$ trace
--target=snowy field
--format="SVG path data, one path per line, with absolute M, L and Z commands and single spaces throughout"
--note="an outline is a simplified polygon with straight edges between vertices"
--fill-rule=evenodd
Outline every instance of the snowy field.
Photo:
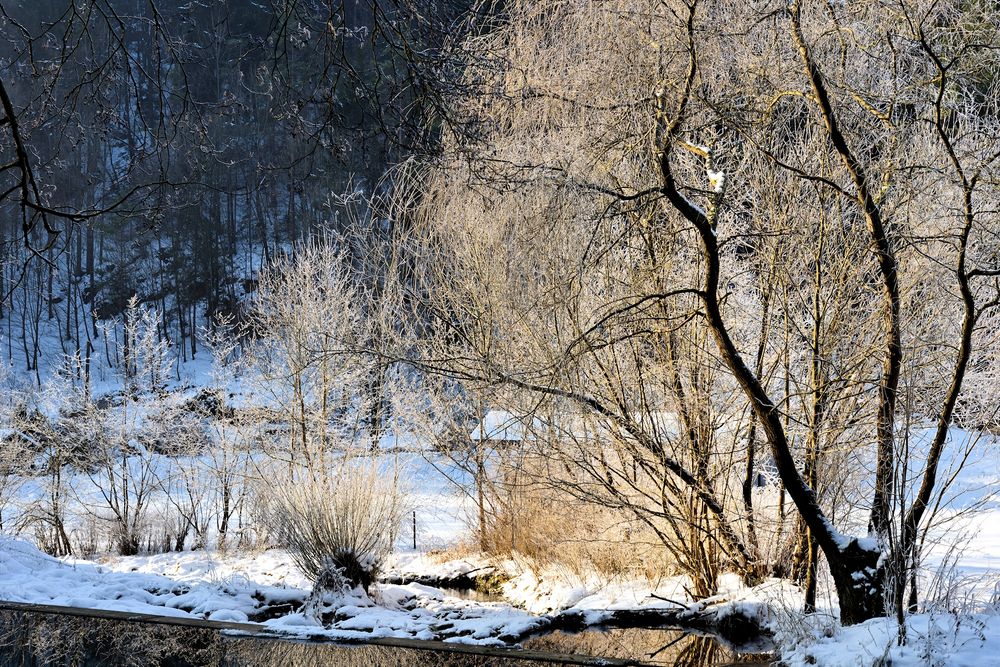
M 452 577 L 494 565 L 516 574 L 503 588 L 504 602 L 475 601 L 427 586 L 380 584 L 369 598 L 359 594 L 328 602 L 334 620 L 323 628 L 312 614 L 299 611 L 261 622 L 263 629 L 289 637 L 323 636 L 341 640 L 361 640 L 371 637 L 414 638 L 501 645 L 511 636 L 522 636 L 537 624 L 538 615 L 568 609 L 599 615 L 602 611 L 670 605 L 666 600 L 684 600 L 683 580 L 611 581 L 596 576 L 589 580 L 554 570 L 539 576 L 513 562 L 493 563 L 475 555 L 447 560 L 419 551 L 401 549 L 388 564 L 387 575 Z M 278 549 L 244 554 L 197 551 L 104 559 L 101 563 L 47 556 L 20 539 L 0 539 L 0 598 L 5 600 L 245 622 L 269 606 L 307 599 L 311 583 L 292 565 L 288 554 Z M 983 657 L 1000 651 L 1000 616 L 991 611 L 996 582 L 992 549 L 999 538 L 1000 510 L 979 515 L 968 529 L 981 529 L 969 543 L 953 581 L 961 608 L 911 616 L 907 624 L 907 645 L 896 646 L 897 626 L 885 618 L 841 629 L 832 621 L 836 610 L 830 606 L 808 622 L 791 613 L 800 603 L 798 591 L 784 582 L 770 581 L 754 589 L 744 589 L 734 577 L 727 578 L 720 601 L 762 612 L 762 602 L 774 611 L 764 616 L 781 641 L 787 642 L 782 658 L 788 665 L 984 665 Z M 458 538 L 465 524 L 441 516 L 436 539 Z
M 355 641 L 378 637 L 429 639 L 506 646 L 540 626 L 547 614 L 578 611 L 595 624 L 610 611 L 672 607 L 691 604 L 682 577 L 664 577 L 654 581 L 594 574 L 586 575 L 514 560 L 499 562 L 469 551 L 469 526 L 475 524 L 475 502 L 454 483 L 473 487 L 466 473 L 417 453 L 413 442 L 396 442 L 390 437 L 383 442 L 383 464 L 405 472 L 405 484 L 412 511 L 397 537 L 396 552 L 386 565 L 385 576 L 406 580 L 433 577 L 444 578 L 499 569 L 508 577 L 499 600 L 482 600 L 419 584 L 377 584 L 369 596 L 357 591 L 338 597 L 310 598 L 311 584 L 283 550 L 199 550 L 91 560 L 49 557 L 22 538 L 0 537 L 0 600 L 243 622 L 259 622 L 265 630 L 292 638 L 317 637 Z M 727 576 L 715 604 L 720 610 L 739 609 L 760 617 L 783 646 L 782 660 L 789 665 L 982 665 L 985 656 L 1000 655 L 1000 616 L 997 612 L 1000 586 L 1000 506 L 991 495 L 1000 477 L 1000 458 L 993 443 L 986 443 L 953 483 L 940 514 L 940 527 L 930 534 L 922 588 L 927 599 L 934 599 L 933 612 L 908 617 L 906 646 L 897 646 L 898 629 L 892 620 L 881 619 L 844 629 L 835 622 L 838 610 L 829 586 L 820 589 L 820 612 L 806 620 L 798 612 L 802 604 L 800 592 L 786 582 L 774 580 L 748 589 L 736 577 Z M 186 365 L 184 379 L 172 385 L 178 400 L 187 399 L 211 380 L 212 366 L 203 359 Z M 100 504 L 98 491 L 84 475 L 74 480 L 73 501 Z M 956 430 L 951 452 L 961 452 L 968 436 Z M 22 496 L 38 496 L 33 480 L 20 489 Z M 508 436 L 507 426 L 486 423 L 485 429 Z M 230 396 L 240 401 L 240 386 L 229 384 Z
M 411 578 L 422 576 L 452 577 L 497 566 L 513 576 L 503 587 L 503 601 L 468 600 L 450 592 L 416 584 L 378 584 L 370 598 L 357 592 L 336 600 L 319 600 L 319 613 L 329 620 L 324 628 L 316 618 L 315 610 L 301 609 L 261 621 L 263 629 L 289 637 L 323 636 L 340 640 L 391 637 L 502 645 L 531 631 L 541 615 L 563 610 L 581 610 L 597 618 L 607 610 L 672 605 L 665 600 L 687 602 L 683 579 L 667 578 L 657 582 L 581 576 L 554 569 L 539 573 L 515 561 L 493 562 L 475 554 L 447 559 L 428 553 L 458 543 L 466 534 L 470 501 L 449 489 L 428 465 L 412 485 L 417 513 L 418 550 L 412 549 L 412 533 L 404 529 L 385 574 Z M 837 626 L 835 601 L 821 595 L 826 607 L 807 622 L 793 613 L 801 604 L 799 593 L 785 582 L 769 581 L 754 589 L 743 588 L 735 577 L 727 578 L 719 603 L 758 612 L 784 644 L 783 661 L 790 665 L 983 665 L 983 657 L 1000 652 L 1000 616 L 994 612 L 1000 562 L 1000 508 L 988 508 L 947 526 L 964 535 L 960 551 L 933 552 L 928 567 L 928 584 L 952 596 L 953 607 L 908 617 L 906 646 L 896 646 L 897 628 L 893 621 L 881 619 L 844 629 Z M 22 539 L 0 539 L 0 598 L 5 600 L 247 622 L 268 608 L 308 600 L 311 584 L 281 549 L 249 553 L 201 551 L 104 558 L 100 562 L 47 556 Z
M 111 558 L 102 563 L 47 556 L 22 540 L 0 539 L 0 600 L 152 614 L 197 617 L 211 620 L 243 622 L 258 620 L 262 612 L 291 603 L 307 606 L 261 622 L 265 629 L 291 637 L 325 637 L 337 640 L 360 640 L 377 637 L 425 639 L 504 645 L 539 626 L 539 616 L 546 612 L 568 610 L 585 612 L 598 621 L 603 611 L 672 605 L 651 595 L 674 599 L 683 597 L 683 580 L 669 579 L 652 589 L 646 582 L 576 583 L 555 573 L 545 580 L 523 570 L 504 586 L 504 603 L 464 599 L 455 593 L 414 583 L 403 585 L 379 584 L 368 597 L 358 590 L 346 595 L 310 602 L 310 582 L 291 564 L 288 554 L 280 549 L 241 555 L 197 551 Z M 387 573 L 450 577 L 483 569 L 487 562 L 474 558 L 443 561 L 413 552 L 399 554 L 389 565 Z M 316 617 L 333 618 L 324 627 Z M 500 564 L 515 570 L 515 563 Z
M 250 621 L 263 607 L 307 599 L 311 585 L 281 549 L 252 554 L 221 554 L 202 551 L 112 558 L 101 563 L 48 557 L 22 540 L 0 540 L 0 598 L 5 600 L 242 622 Z M 324 628 L 311 613 L 297 611 L 261 622 L 262 629 L 291 638 L 322 637 L 351 641 L 377 637 L 428 639 L 506 646 L 508 637 L 521 637 L 538 624 L 538 614 L 564 609 L 584 611 L 598 617 L 606 610 L 669 605 L 661 599 L 684 599 L 683 580 L 665 580 L 656 585 L 643 581 L 586 581 L 553 571 L 540 578 L 524 569 L 504 586 L 504 603 L 469 600 L 429 586 L 380 584 L 370 598 L 357 594 L 328 602 L 334 619 Z M 778 610 L 766 617 L 779 639 L 788 642 L 781 659 L 788 665 L 828 665 L 832 667 L 884 664 L 973 666 L 991 664 L 983 659 L 1000 651 L 1000 614 L 957 610 L 910 616 L 907 625 L 908 643 L 902 647 L 896 646 L 897 628 L 893 620 L 881 619 L 844 629 L 832 623 L 832 611 L 821 612 L 809 623 L 780 611 L 796 607 L 798 593 L 786 584 L 774 580 L 748 591 L 731 577 L 720 598 L 730 605 L 760 610 L 763 602 Z M 482 568 L 486 562 L 475 557 L 445 561 L 418 552 L 399 553 L 390 564 L 389 573 L 454 576 Z M 515 570 L 516 563 L 500 564 Z

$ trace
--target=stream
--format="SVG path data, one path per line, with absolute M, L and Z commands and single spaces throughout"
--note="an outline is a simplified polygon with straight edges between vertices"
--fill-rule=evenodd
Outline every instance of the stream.
M 34 612 L 4 610 L 0 612 L 0 667 L 30 667 L 48 665 L 73 665 L 83 667 L 106 665 L 184 667 L 235 666 L 287 667 L 331 665 L 357 666 L 392 665 L 421 667 L 497 665 L 501 667 L 566 664 L 593 665 L 647 665 L 697 667 L 718 667 L 735 664 L 765 665 L 773 660 L 772 647 L 763 643 L 757 646 L 733 647 L 711 635 L 672 629 L 622 628 L 607 629 L 595 628 L 575 633 L 556 631 L 526 639 L 519 649 L 472 646 L 410 640 L 376 639 L 367 644 L 344 644 L 282 640 L 204 628 Z

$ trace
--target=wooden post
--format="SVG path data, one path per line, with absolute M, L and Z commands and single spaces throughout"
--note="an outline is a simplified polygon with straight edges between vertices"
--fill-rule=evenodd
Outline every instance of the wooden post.
M 417 535 L 416 516 L 416 512 L 417 511 L 413 510 L 412 515 L 412 532 L 413 548 L 416 552 L 417 546 Z

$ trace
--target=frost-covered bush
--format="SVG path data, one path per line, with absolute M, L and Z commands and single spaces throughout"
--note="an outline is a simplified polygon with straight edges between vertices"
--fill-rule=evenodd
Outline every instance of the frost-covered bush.
M 350 262 L 329 239 L 319 239 L 297 248 L 295 256 L 279 259 L 259 273 L 258 288 L 248 313 L 247 331 L 250 335 L 245 357 L 246 379 L 265 408 L 274 411 L 275 417 L 287 425 L 287 440 L 274 440 L 272 454 L 309 470 L 312 476 L 323 476 L 347 445 L 376 432 L 367 428 L 373 420 L 372 383 L 380 371 L 372 355 L 362 352 L 370 345 L 373 335 L 371 317 L 362 307 L 366 297 L 346 272 Z
M 320 479 L 309 477 L 285 484 L 276 484 L 271 504 L 270 523 L 275 538 L 288 548 L 296 565 L 322 588 L 338 588 L 332 583 L 341 580 L 346 587 L 362 586 L 366 591 L 374 581 L 384 560 L 390 553 L 406 510 L 405 498 L 394 474 L 381 472 L 375 465 L 346 465 L 334 474 Z

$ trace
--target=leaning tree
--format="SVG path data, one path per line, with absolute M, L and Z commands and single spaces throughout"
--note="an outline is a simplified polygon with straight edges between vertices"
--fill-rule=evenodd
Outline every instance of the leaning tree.
M 755 440 L 760 437 L 801 520 L 803 549 L 813 576 L 819 551 L 829 565 L 845 624 L 899 610 L 940 483 L 952 427 L 983 423 L 994 400 L 986 370 L 995 350 L 989 331 L 1000 291 L 996 209 L 998 100 L 995 72 L 1000 14 L 988 3 L 734 3 L 665 0 L 640 3 L 510 3 L 505 26 L 475 40 L 454 100 L 446 155 L 421 174 L 416 254 L 427 260 L 409 291 L 435 341 L 406 352 L 421 368 L 504 393 L 507 400 L 577 420 L 551 441 L 550 453 L 580 463 L 571 477 L 582 494 L 627 508 L 669 539 L 671 522 L 692 521 L 715 540 L 728 563 L 745 570 L 762 566 L 751 480 Z M 909 446 L 915 426 L 930 433 L 925 447 Z M 676 426 L 658 427 L 656 414 L 676 414 Z M 836 493 L 818 494 L 832 479 L 840 484 Z M 848 499 L 853 508 L 833 507 L 834 498 Z M 919 399 L 900 401 L 905 386 Z

